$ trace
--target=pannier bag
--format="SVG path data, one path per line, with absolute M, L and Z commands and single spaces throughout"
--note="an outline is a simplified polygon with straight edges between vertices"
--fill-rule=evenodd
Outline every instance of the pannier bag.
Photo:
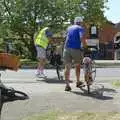
M 20 65 L 20 61 L 18 56 L 12 54 L 4 53 L 0 53 L 0 69 L 3 68 L 4 69 L 8 69 L 12 70 L 17 71 Z

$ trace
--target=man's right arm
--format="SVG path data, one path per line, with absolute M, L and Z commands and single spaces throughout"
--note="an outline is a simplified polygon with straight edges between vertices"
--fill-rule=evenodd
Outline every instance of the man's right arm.
M 81 48 L 84 48 L 85 45 L 84 40 L 84 30 L 81 26 L 79 33 L 79 35 L 81 43 Z

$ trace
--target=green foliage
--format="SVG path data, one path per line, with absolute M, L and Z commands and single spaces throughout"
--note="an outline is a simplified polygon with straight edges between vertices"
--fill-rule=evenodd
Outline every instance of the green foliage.
M 112 85 L 115 87 L 120 88 L 120 81 L 118 80 L 113 82 L 112 81 Z
M 57 112 L 50 112 L 45 114 L 39 115 L 35 115 L 32 117 L 30 117 L 22 119 L 23 120 L 119 120 L 120 116 L 120 113 L 114 112 L 89 112 L 73 113 L 68 113 L 56 111 Z
M 40 21 L 43 23 L 42 24 L 38 26 L 41 28 L 45 26 L 51 26 L 53 33 L 62 32 L 60 31 L 65 30 L 69 22 L 73 21 L 74 17 L 77 16 L 82 16 L 87 24 L 94 23 L 100 24 L 105 20 L 104 15 L 103 16 L 106 0 L 1 0 L 0 3 L 0 36 L 4 41 L 6 37 L 9 38 L 13 38 L 12 42 L 16 42 L 16 43 L 18 47 L 17 48 L 23 52 L 20 53 L 25 55 L 24 56 L 32 58 L 35 58 L 35 51 L 33 41 L 33 37 L 36 31 L 37 31 L 38 25 L 35 21 Z M 27 56 L 24 54 L 28 52 Z
M 106 19 L 105 19 L 104 15 L 104 11 L 106 7 L 105 4 L 107 1 L 108 0 L 87 0 L 84 2 L 85 10 L 83 12 L 83 16 L 85 17 L 85 21 L 89 24 L 95 24 L 100 25 L 104 23 Z

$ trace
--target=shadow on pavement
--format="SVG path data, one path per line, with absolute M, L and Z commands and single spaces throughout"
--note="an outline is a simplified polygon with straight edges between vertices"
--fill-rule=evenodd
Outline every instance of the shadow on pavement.
M 88 94 L 87 90 L 83 89 L 83 90 L 79 92 L 80 91 L 70 91 L 73 93 L 77 95 L 87 96 L 90 97 L 101 100 L 110 100 L 114 98 L 110 96 L 103 95 L 103 93 L 109 91 L 110 92 L 111 91 L 116 93 L 117 92 L 113 89 L 108 89 L 107 87 L 104 91 L 103 89 L 103 92 L 93 91 L 89 94 Z
M 104 92 L 115 93 L 117 93 L 115 89 L 105 88 L 104 87 Z
M 63 80 L 58 80 L 58 78 L 57 77 L 53 78 L 48 78 L 40 81 L 53 84 L 65 84 L 65 81 Z

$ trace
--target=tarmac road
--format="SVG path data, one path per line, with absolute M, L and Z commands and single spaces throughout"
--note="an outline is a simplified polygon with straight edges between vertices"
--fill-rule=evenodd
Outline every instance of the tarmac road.
M 46 70 L 46 73 L 49 79 L 44 80 L 42 79 L 37 79 L 35 76 L 35 70 L 31 69 L 20 70 L 16 72 L 11 71 L 7 70 L 6 72 L 2 72 L 2 80 L 4 83 L 6 85 L 22 91 L 28 94 L 30 98 L 30 99 L 23 101 L 17 101 L 9 103 L 4 104 L 2 111 L 2 116 L 1 120 L 21 120 L 25 117 L 34 114 L 38 113 L 42 113 L 53 110 L 57 110 L 69 112 L 77 112 L 81 111 L 88 112 L 96 112 L 94 111 L 101 112 L 120 112 L 120 89 L 112 88 L 114 87 L 110 83 L 114 80 L 120 80 L 120 68 L 98 68 L 97 70 L 97 74 L 95 82 L 97 85 L 92 86 L 92 91 L 95 89 L 97 92 L 99 87 L 100 89 L 102 84 L 104 87 L 104 91 L 103 96 L 98 93 L 93 94 L 89 95 L 86 93 L 75 87 L 75 77 L 73 69 L 71 72 L 71 80 L 73 80 L 73 83 L 71 83 L 72 91 L 70 92 L 66 92 L 64 91 L 65 83 L 64 81 L 60 81 L 57 79 L 55 70 Z M 81 74 L 81 78 L 83 81 L 83 70 Z

